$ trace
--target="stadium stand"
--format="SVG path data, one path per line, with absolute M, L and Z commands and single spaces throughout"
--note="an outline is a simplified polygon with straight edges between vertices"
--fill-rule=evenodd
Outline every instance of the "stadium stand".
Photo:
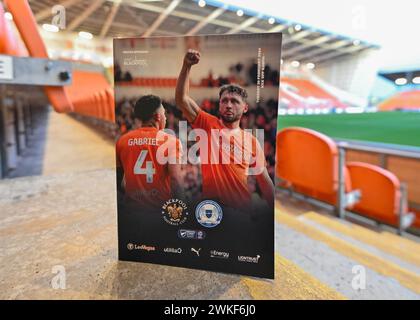
M 2 178 L 4 149 L 6 145 L 10 157 L 25 157 L 23 150 L 33 126 L 45 126 L 47 146 L 43 154 L 45 167 L 40 176 L 0 180 L 0 218 L 3 223 L 1 239 L 7 260 L 0 264 L 1 299 L 8 299 L 133 299 L 221 299 L 418 299 L 420 292 L 419 269 L 420 263 L 418 238 L 405 232 L 401 238 L 383 226 L 379 227 L 352 219 L 351 212 L 386 225 L 397 227 L 402 221 L 405 229 L 413 217 L 408 211 L 417 213 L 413 226 L 420 228 L 420 163 L 419 159 L 393 154 L 374 153 L 370 147 L 359 149 L 346 149 L 344 158 L 340 143 L 316 131 L 296 127 L 284 129 L 276 135 L 277 121 L 273 115 L 277 110 L 277 99 L 271 101 L 272 108 L 263 114 L 258 106 L 243 119 L 246 125 L 254 123 L 271 135 L 263 149 L 268 158 L 269 172 L 279 178 L 279 185 L 284 192 L 278 192 L 276 202 L 276 281 L 263 281 L 253 278 L 184 269 L 174 272 L 166 267 L 117 262 L 115 215 L 115 182 L 113 139 L 105 140 L 96 130 L 76 120 L 82 118 L 113 127 L 115 119 L 122 134 L 133 126 L 132 109 L 135 97 L 122 98 L 114 103 L 114 93 L 101 68 L 76 60 L 72 60 L 71 84 L 62 83 L 52 86 L 39 84 L 13 86 L 0 81 L 0 130 L 0 178 Z M 40 35 L 29 2 L 36 16 L 50 1 L 0 0 L 0 55 L 49 61 L 47 47 Z M 282 76 L 279 101 L 282 108 L 331 111 L 335 108 L 345 108 L 353 103 L 324 87 L 311 78 Z M 379 110 L 420 109 L 420 91 L 398 93 L 380 105 Z M 118 82 L 120 86 L 151 87 L 172 90 L 177 82 L 175 78 L 136 78 L 124 72 Z M 52 290 L 49 281 L 52 266 L 63 262 L 71 274 L 71 290 Z M 201 173 L 191 165 L 186 171 L 187 198 L 199 192 L 197 182 Z M 368 284 L 364 290 L 355 290 L 352 286 L 353 266 L 364 267 L 368 277 Z M 181 117 L 172 99 L 166 102 L 169 129 L 175 130 Z M 346 210 L 348 220 L 337 219 L 314 205 L 322 203 L 337 211 Z M 207 111 L 216 115 L 218 101 L 205 98 L 199 105 Z M 203 79 L 191 87 L 218 87 L 218 79 Z M 37 123 L 37 108 L 48 115 L 45 123 Z M 13 21 L 5 19 L 2 2 L 13 15 Z M 43 81 L 44 72 L 31 76 L 38 81 Z M 92 21 L 103 23 L 104 19 L 92 15 Z M 48 102 L 54 107 L 54 112 L 46 112 Z M 161 281 L 176 285 L 162 287 Z M 156 274 L 163 280 L 156 282 Z M 81 4 L 76 10 L 84 10 Z
M 290 101 L 284 104 L 289 108 L 316 108 L 325 109 L 346 108 L 347 106 L 338 99 L 321 88 L 314 83 L 307 79 L 302 79 L 286 77 L 281 77 L 281 86 L 282 90 L 281 94 L 285 94 L 286 99 Z M 291 96 L 294 99 L 290 99 Z
M 74 112 L 100 119 L 110 121 L 114 121 L 114 101 L 112 88 L 102 73 L 94 73 L 81 70 L 76 70 L 73 72 L 72 85 L 68 87 L 59 87 L 45 86 L 44 89 L 49 101 L 57 112 Z M 13 14 L 15 23 L 26 46 L 31 57 L 44 58 L 48 58 L 48 53 L 44 43 L 38 30 L 36 21 L 27 0 L 6 0 L 5 3 L 9 11 Z M 5 19 L 3 14 L 0 19 Z
M 377 221 L 397 227 L 400 231 L 407 228 L 413 223 L 414 215 L 407 212 L 407 201 L 406 194 L 401 194 L 401 185 L 397 177 L 391 172 L 374 165 L 358 162 L 343 163 L 343 178 L 340 182 L 339 169 L 340 171 L 339 151 L 338 147 L 332 139 L 316 131 L 304 128 L 290 127 L 280 131 L 277 135 L 276 175 L 280 180 L 279 186 L 309 197 L 334 206 L 335 210 L 340 214 L 340 206 L 346 209 Z M 343 192 L 339 188 L 340 184 L 344 185 Z
M 401 92 L 387 99 L 378 105 L 378 109 L 382 111 L 403 110 L 420 110 L 420 90 L 409 91 Z

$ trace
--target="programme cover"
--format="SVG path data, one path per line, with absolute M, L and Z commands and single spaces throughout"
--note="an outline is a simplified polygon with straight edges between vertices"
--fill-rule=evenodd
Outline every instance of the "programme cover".
M 116 113 L 119 136 L 116 146 L 119 259 L 248 275 L 274 279 L 274 169 L 279 91 L 281 44 L 281 33 L 261 34 L 212 35 L 179 37 L 127 38 L 114 39 L 114 66 Z

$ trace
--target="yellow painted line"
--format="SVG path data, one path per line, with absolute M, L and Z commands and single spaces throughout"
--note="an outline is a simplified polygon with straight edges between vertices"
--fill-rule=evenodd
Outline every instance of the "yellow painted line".
M 375 247 L 383 251 L 420 267 L 420 244 L 401 237 L 397 238 L 387 236 L 388 232 L 376 232 L 362 227 L 355 224 L 347 225 L 343 224 L 337 219 L 333 217 L 327 217 L 315 212 L 310 212 L 303 215 L 306 218 L 330 229 Z M 408 247 L 407 242 L 411 242 Z
M 324 243 L 339 253 L 344 255 L 377 272 L 383 275 L 395 278 L 397 280 L 404 286 L 420 294 L 420 276 L 414 273 L 402 268 L 395 264 L 356 247 L 336 237 L 331 236 L 308 225 L 306 225 L 292 216 L 278 211 L 276 215 L 276 221 L 300 232 L 313 239 Z M 310 250 L 310 248 L 306 248 L 305 250 Z
M 403 250 L 409 250 L 412 252 L 418 252 L 419 254 L 420 243 L 411 240 L 397 235 L 389 232 L 384 232 L 383 237 L 388 239 L 390 242 L 395 243 L 395 245 L 399 247 Z
M 342 300 L 347 298 L 341 294 L 307 273 L 290 261 L 276 253 L 275 260 L 275 281 L 264 280 L 260 280 L 252 278 L 242 278 L 241 280 L 248 288 L 249 292 L 254 299 L 266 299 L 264 300 L 273 299 L 288 299 L 311 300 L 316 300 L 320 299 L 325 300 Z

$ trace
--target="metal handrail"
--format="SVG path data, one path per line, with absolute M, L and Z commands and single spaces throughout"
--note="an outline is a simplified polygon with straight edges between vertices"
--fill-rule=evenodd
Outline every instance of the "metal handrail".
M 416 159 L 420 160 L 420 147 L 400 146 L 400 145 L 381 143 L 358 141 L 352 140 L 336 139 L 338 147 L 343 149 L 350 150 L 362 151 L 372 153 L 388 155 Z

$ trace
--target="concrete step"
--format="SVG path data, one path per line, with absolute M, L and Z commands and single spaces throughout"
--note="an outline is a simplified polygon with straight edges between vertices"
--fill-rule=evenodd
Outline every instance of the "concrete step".
M 418 273 L 409 270 L 392 261 L 385 259 L 347 241 L 338 236 L 317 228 L 312 224 L 307 223 L 301 216 L 296 216 L 288 214 L 280 209 L 276 213 L 276 222 L 286 226 L 318 242 L 322 242 L 339 254 L 349 258 L 365 267 L 370 269 L 381 275 L 395 279 L 402 285 L 417 294 L 420 294 L 420 277 Z M 300 248 L 309 253 L 311 248 Z

